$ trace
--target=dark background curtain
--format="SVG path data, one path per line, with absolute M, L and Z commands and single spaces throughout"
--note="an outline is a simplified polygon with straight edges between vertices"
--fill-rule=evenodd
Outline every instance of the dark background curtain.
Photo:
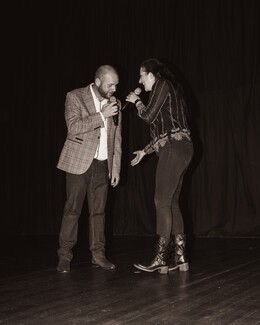
M 123 101 L 127 93 L 138 85 L 139 63 L 150 56 L 165 59 L 181 79 L 187 92 L 191 118 L 191 126 L 195 150 L 194 158 L 185 180 L 181 201 L 187 230 L 197 235 L 254 236 L 260 234 L 260 198 L 259 194 L 260 164 L 260 2 L 256 0 L 202 0 L 194 1 L 156 0 L 91 1 L 61 1 L 19 1 L 7 3 L 7 8 L 1 12 L 5 21 L 2 28 L 2 67 L 2 155 L 2 189 L 1 234 L 58 234 L 61 221 L 65 196 L 65 174 L 55 167 L 66 136 L 66 127 L 64 117 L 64 105 L 66 93 L 75 88 L 83 87 L 92 82 L 95 70 L 100 64 L 112 64 L 118 69 L 121 81 L 116 95 Z M 107 223 L 111 233 L 118 235 L 149 235 L 155 233 L 154 180 L 157 159 L 155 155 L 147 156 L 142 163 L 134 168 L 130 166 L 133 151 L 144 147 L 149 141 L 148 127 L 137 117 L 135 108 L 130 105 L 123 113 L 123 150 L 121 184 L 117 189 L 110 189 L 107 211 Z M 87 203 L 80 219 L 80 232 L 85 234 L 87 225 Z M 141 96 L 146 101 L 148 95 L 143 92 Z

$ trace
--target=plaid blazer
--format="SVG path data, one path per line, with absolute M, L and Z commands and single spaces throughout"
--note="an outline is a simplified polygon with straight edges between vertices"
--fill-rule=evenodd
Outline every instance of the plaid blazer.
M 87 171 L 93 160 L 99 143 L 100 135 L 100 130 L 104 125 L 101 115 L 96 111 L 89 84 L 88 87 L 76 89 L 67 93 L 65 104 L 65 119 L 68 131 L 66 140 L 62 149 L 57 166 L 57 168 L 70 173 L 77 174 L 82 174 Z M 111 179 L 112 173 L 120 173 L 121 163 L 121 129 L 122 115 L 120 111 L 121 107 L 121 103 L 119 101 L 119 121 L 118 126 L 114 125 L 112 117 L 107 118 L 107 139 L 109 176 Z

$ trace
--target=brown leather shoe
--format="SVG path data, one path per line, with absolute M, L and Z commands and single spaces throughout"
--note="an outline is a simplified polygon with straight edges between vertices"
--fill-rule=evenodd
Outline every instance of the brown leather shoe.
M 107 260 L 105 256 L 101 256 L 99 257 L 93 257 L 92 260 L 92 266 L 96 267 L 100 267 L 106 270 L 110 270 L 115 269 L 115 265 L 109 261 Z

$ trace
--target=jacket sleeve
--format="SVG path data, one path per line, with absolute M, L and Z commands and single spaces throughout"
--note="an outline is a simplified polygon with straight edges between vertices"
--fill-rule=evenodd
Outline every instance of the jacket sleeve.
M 155 85 L 154 88 L 151 93 L 148 104 L 145 108 L 145 106 L 142 102 L 137 105 L 138 115 L 141 118 L 147 123 L 150 124 L 154 121 L 159 113 L 161 108 L 167 97 L 169 93 L 169 87 L 168 83 L 164 80 L 158 80 Z
M 118 125 L 116 128 L 115 132 L 114 145 L 113 160 L 112 169 L 112 173 L 120 173 L 121 165 L 122 147 L 122 138 L 121 134 L 122 128 L 122 117 L 121 106 L 121 102 L 119 102 L 120 107 L 119 108 L 119 114 L 118 112 L 119 121 Z

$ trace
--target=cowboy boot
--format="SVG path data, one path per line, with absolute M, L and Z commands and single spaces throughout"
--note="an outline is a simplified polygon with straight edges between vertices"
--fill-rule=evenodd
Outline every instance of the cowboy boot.
M 170 271 L 178 269 L 181 271 L 188 271 L 189 269 L 189 265 L 187 260 L 185 250 L 186 252 L 186 236 L 183 234 L 172 235 L 172 240 L 170 246 L 171 251 L 169 255 L 168 268 L 169 272 Z
M 155 255 L 151 262 L 147 264 L 142 264 L 138 263 L 133 265 L 138 269 L 148 272 L 153 272 L 157 270 L 161 274 L 167 274 L 168 272 L 167 260 L 168 258 L 168 248 L 169 240 L 165 240 L 167 239 L 158 235 L 156 241 L 155 251 Z

